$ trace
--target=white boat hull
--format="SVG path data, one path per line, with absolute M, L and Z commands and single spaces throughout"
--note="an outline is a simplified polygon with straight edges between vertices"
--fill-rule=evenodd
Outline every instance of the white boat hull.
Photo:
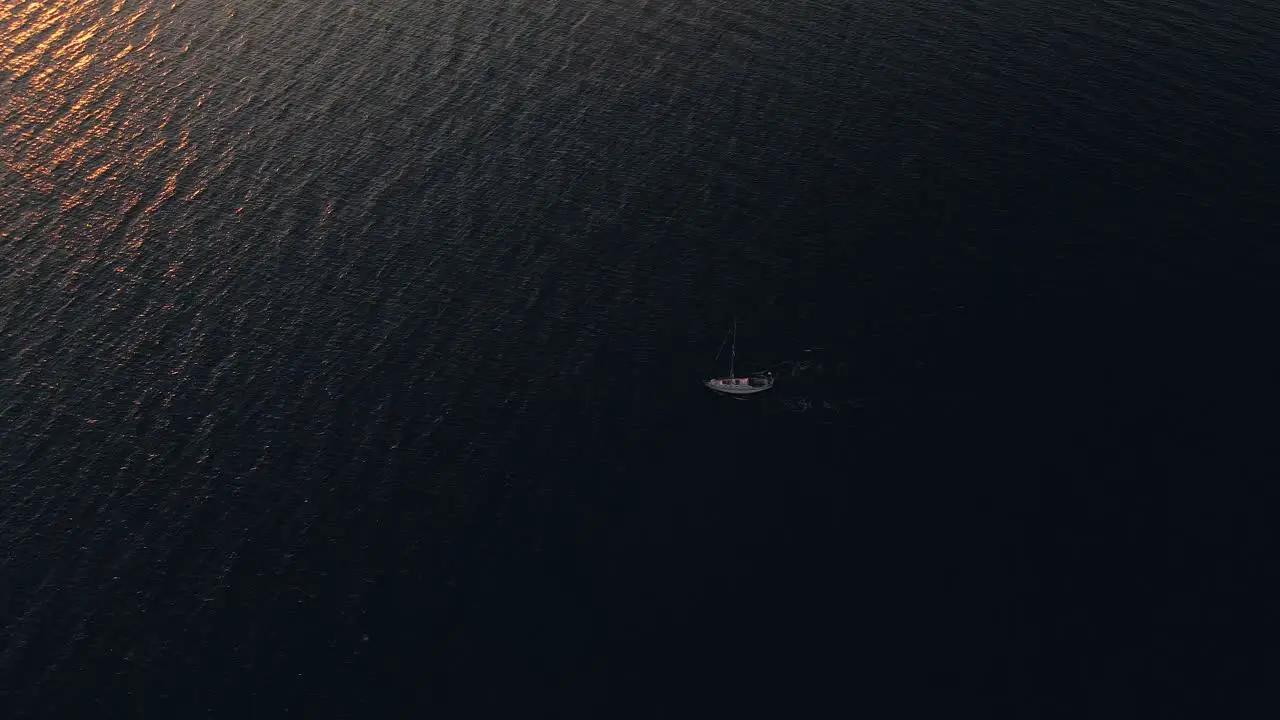
M 717 392 L 733 395 L 747 395 L 762 392 L 771 388 L 774 383 L 772 376 L 745 378 L 717 378 L 705 381 L 704 386 Z

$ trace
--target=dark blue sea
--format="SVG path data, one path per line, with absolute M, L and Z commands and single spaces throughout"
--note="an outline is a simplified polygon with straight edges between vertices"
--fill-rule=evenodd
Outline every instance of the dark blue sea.
M 1279 656 L 1275 317 L 1280 237 L 1280 8 L 1265 0 L 792 0 L 0 0 L 0 718 L 293 718 L 1140 717 L 1276 717 Z M 773 371 L 777 386 L 745 401 L 714 394 L 701 381 L 728 371 L 723 341 L 737 319 L 737 371 Z

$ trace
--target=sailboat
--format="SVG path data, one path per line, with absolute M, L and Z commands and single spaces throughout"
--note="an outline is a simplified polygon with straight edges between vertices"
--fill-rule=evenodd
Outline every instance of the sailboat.
M 771 373 L 755 374 L 748 377 L 737 377 L 734 368 L 736 357 L 736 317 L 732 329 L 733 341 L 731 351 L 729 372 L 728 376 L 714 378 L 703 382 L 707 387 L 718 392 L 734 395 L 746 395 L 762 392 L 772 387 L 774 383 L 774 379 Z

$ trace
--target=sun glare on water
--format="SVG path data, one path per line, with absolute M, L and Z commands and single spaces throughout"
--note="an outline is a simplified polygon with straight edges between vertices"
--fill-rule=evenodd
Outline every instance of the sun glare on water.
M 197 157 L 186 133 L 174 126 L 179 103 L 166 91 L 173 51 L 160 48 L 157 39 L 172 13 L 171 6 L 119 0 L 110 5 L 90 0 L 27 2 L 0 0 L 0 162 L 9 177 L 0 188 L 0 243 L 6 245 L 35 243 L 36 227 L 42 243 L 51 241 L 86 261 L 95 257 L 100 245 L 125 227 L 125 247 L 139 248 L 147 238 L 147 214 L 156 211 L 177 194 L 180 177 Z

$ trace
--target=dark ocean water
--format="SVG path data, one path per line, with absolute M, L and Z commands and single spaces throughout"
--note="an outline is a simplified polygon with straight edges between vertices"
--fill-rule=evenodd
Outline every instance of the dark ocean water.
M 1274 4 L 1255 0 L 1133 2 L 560 0 L 0 1 L 0 717 L 701 717 L 854 714 L 901 718 L 925 711 L 1020 717 L 1273 717 L 1278 619 L 1268 592 L 1274 572 L 1274 325 L 1280 22 Z M 773 368 L 778 387 L 742 403 L 700 388 L 733 317 L 739 318 L 739 368 Z

